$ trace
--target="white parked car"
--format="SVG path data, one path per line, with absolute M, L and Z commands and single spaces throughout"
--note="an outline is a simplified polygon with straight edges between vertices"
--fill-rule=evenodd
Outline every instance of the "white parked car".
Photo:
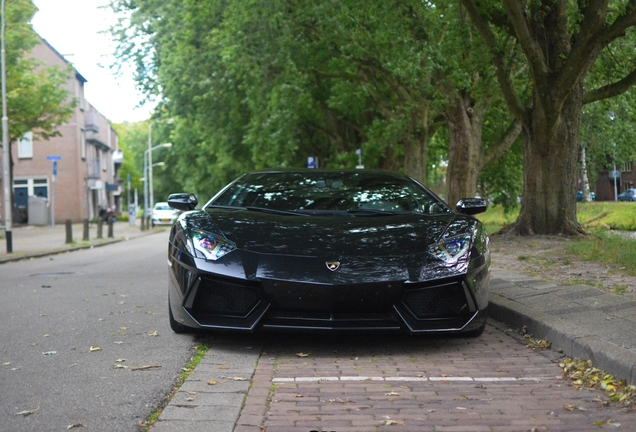
M 159 225 L 171 225 L 174 223 L 181 212 L 170 207 L 167 202 L 157 202 L 152 211 L 151 222 L 152 226 Z

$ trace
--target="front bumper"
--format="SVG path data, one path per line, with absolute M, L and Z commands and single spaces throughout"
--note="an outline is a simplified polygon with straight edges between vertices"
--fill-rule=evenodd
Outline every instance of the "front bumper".
M 472 273 L 422 282 L 411 282 L 402 280 L 345 284 L 311 283 L 264 278 L 251 280 L 205 272 L 198 269 L 194 259 L 187 256 L 185 260 L 170 259 L 170 286 L 171 309 L 176 321 L 191 328 L 242 331 L 279 330 L 295 330 L 325 332 L 366 331 L 378 332 L 439 333 L 444 332 L 459 333 L 473 331 L 484 325 L 487 317 L 488 266 L 484 265 Z

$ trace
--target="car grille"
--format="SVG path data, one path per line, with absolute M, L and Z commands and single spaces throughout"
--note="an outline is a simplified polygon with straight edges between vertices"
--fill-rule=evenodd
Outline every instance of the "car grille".
M 192 311 L 196 313 L 211 314 L 242 317 L 246 316 L 258 303 L 260 299 L 258 288 L 238 285 L 209 279 L 202 279 L 197 290 L 197 293 L 193 303 Z
M 463 312 L 467 311 L 467 301 L 464 288 L 462 282 L 455 282 L 442 285 L 426 287 L 410 290 L 405 293 L 403 303 L 417 319 L 442 318 L 450 318 L 457 317 Z

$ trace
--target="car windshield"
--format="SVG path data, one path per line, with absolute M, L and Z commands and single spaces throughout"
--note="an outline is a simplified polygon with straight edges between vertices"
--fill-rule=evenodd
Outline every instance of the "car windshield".
M 165 204 L 158 204 L 155 206 L 155 210 L 173 210 L 167 203 Z
M 335 172 L 310 171 L 306 172 L 275 172 L 247 174 L 236 181 L 207 205 L 212 206 L 238 207 L 252 209 L 267 209 L 276 211 L 318 214 L 322 212 L 348 212 L 352 214 L 388 214 L 410 212 L 429 214 L 450 213 L 450 209 L 433 194 L 409 178 L 388 173 L 356 172 Z

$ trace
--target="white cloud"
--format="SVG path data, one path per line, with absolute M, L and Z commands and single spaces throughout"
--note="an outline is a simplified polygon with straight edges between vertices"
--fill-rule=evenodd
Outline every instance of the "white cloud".
M 107 68 L 113 61 L 114 46 L 108 34 L 99 33 L 108 29 L 117 20 L 109 9 L 101 9 L 100 6 L 108 4 L 109 0 L 32 0 L 39 10 L 32 21 L 35 30 L 69 61 L 73 63 L 78 72 L 89 81 L 85 84 L 85 97 L 94 107 L 114 123 L 129 121 L 133 122 L 148 119 L 155 105 L 147 104 L 138 108 L 139 102 L 143 99 L 140 93 L 135 89 L 132 72 L 128 71 L 118 78 Z

